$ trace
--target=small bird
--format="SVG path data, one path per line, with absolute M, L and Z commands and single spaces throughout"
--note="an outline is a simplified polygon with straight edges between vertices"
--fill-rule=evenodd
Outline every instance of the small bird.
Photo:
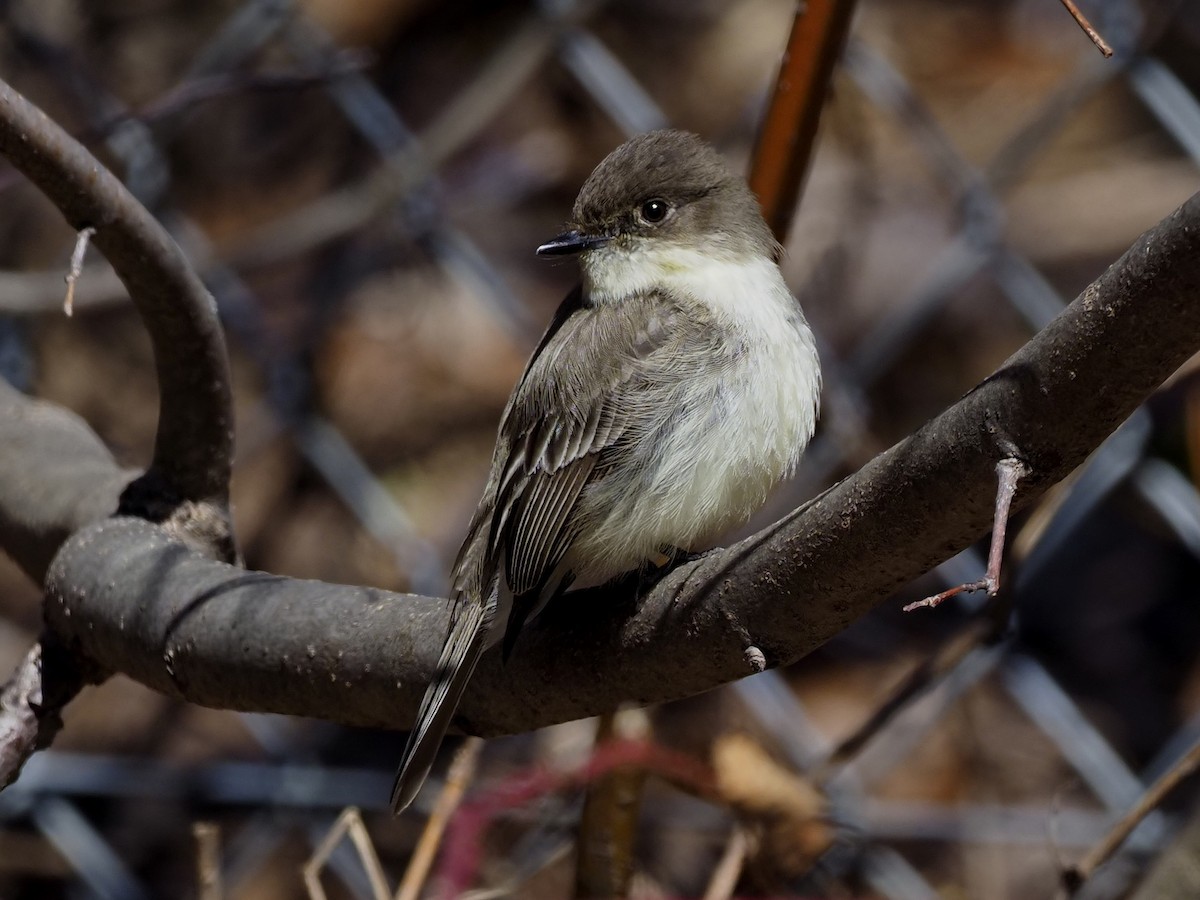
M 780 250 L 745 180 L 732 174 L 712 147 L 691 133 L 664 129 L 633 138 L 603 159 L 581 188 L 568 230 L 536 249 L 540 257 L 578 255 L 583 282 L 564 300 L 535 350 L 503 413 L 487 485 L 452 570 L 450 631 L 407 744 L 391 798 L 394 813 L 408 806 L 424 781 L 481 653 L 499 643 L 507 660 L 525 623 L 570 588 L 600 585 L 661 557 L 702 548 L 755 513 L 775 485 L 793 471 L 816 426 L 821 378 L 814 338 L 776 263 Z

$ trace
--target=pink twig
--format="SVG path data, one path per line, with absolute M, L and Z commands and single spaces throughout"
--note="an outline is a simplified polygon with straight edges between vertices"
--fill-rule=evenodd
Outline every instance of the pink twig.
M 470 802 L 463 804 L 449 826 L 439 873 L 441 896 L 452 899 L 460 896 L 472 882 L 479 867 L 481 839 L 491 821 L 504 811 L 522 807 L 543 796 L 581 786 L 616 768 L 630 766 L 638 767 L 672 782 L 682 784 L 705 796 L 714 794 L 714 778 L 707 766 L 688 756 L 651 743 L 630 741 L 614 741 L 601 746 L 582 766 L 567 772 L 555 772 L 540 766 L 522 775 L 515 776 Z

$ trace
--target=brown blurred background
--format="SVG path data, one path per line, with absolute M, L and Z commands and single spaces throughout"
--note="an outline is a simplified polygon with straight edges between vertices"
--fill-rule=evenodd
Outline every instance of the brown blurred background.
M 87 144 L 176 235 L 217 297 L 233 356 L 238 412 L 235 524 L 249 567 L 295 576 L 437 594 L 482 485 L 501 408 L 542 326 L 577 275 L 574 266 L 536 260 L 532 248 L 557 232 L 590 168 L 630 133 L 670 124 L 701 133 L 744 171 L 795 8 L 783 0 L 516 3 L 282 0 L 8 0 L 0 18 L 0 73 Z M 738 892 L 744 896 L 1053 897 L 1058 876 L 1200 731 L 1199 605 L 1200 500 L 1192 484 L 1200 454 L 1196 378 L 1183 372 L 1064 491 L 1021 523 L 1009 571 L 1014 588 L 999 611 L 970 600 L 924 615 L 900 615 L 901 597 L 797 666 L 648 714 L 652 739 L 704 760 L 724 735 L 749 735 L 717 764 L 749 782 L 774 759 L 782 785 L 734 784 L 717 804 L 650 782 L 633 849 L 641 896 L 702 895 L 740 809 L 752 842 Z M 1118 56 L 1105 62 L 1055 0 L 862 2 L 785 258 L 785 270 L 822 342 L 827 384 L 822 429 L 798 475 L 764 510 L 760 525 L 858 467 L 983 379 L 1136 238 L 1200 187 L 1200 17 L 1192 3 L 1107 1 L 1087 10 Z M 0 799 L 0 897 L 194 897 L 192 822 L 217 822 L 228 898 L 305 897 L 298 868 L 344 805 L 359 804 L 394 885 L 434 795 L 397 821 L 382 812 L 402 736 L 181 706 L 119 677 L 77 699 L 61 736 Z M 103 260 L 89 253 L 71 319 L 60 310 L 73 236 L 45 199 L 0 163 L 0 373 L 21 388 L 80 412 L 126 465 L 148 460 L 156 413 L 154 370 L 143 330 Z M 489 834 L 478 884 L 519 897 L 568 896 L 580 795 L 570 791 L 502 815 Z M 820 767 L 831 746 L 863 723 L 910 670 L 957 638 L 968 648 L 937 684 L 845 763 Z M 495 783 L 537 762 L 569 767 L 591 752 L 594 722 L 489 743 L 475 784 Z M 1186 788 L 1088 888 L 1098 898 L 1133 891 L 1192 803 Z M 0 668 L 16 663 L 39 628 L 39 590 L 0 556 Z M 338 853 L 324 879 L 331 896 L 370 896 L 353 853 Z M 961 557 L 910 589 L 908 600 L 979 575 L 979 554 Z M 790 808 L 754 807 L 794 791 Z

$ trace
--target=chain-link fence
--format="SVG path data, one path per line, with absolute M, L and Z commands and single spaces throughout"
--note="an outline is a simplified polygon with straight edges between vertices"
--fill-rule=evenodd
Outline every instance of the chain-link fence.
M 739 160 L 750 145 L 793 14 L 788 2 L 700 3 L 368 4 L 359 9 L 266 0 L 208 6 L 62 3 L 8 2 L 0 35 L 5 76 L 86 141 L 171 230 L 212 289 L 233 347 L 240 416 L 234 502 L 249 565 L 270 571 L 442 593 L 448 562 L 483 481 L 496 418 L 521 362 L 575 272 L 538 266 L 531 248 L 556 230 L 588 168 L 623 136 L 673 123 L 703 132 Z M 744 728 L 820 787 L 837 836 L 816 862 L 748 864 L 744 889 L 893 897 L 1053 895 L 1058 878 L 1197 738 L 1194 581 L 1200 542 L 1195 380 L 1186 372 L 1125 424 L 1012 538 L 1010 589 L 995 602 L 967 597 L 931 615 L 882 611 L 792 670 L 764 672 L 710 697 L 662 708 L 653 715 L 655 738 L 700 755 L 721 732 Z M 1052 0 L 968 5 L 930 2 L 863 4 L 845 54 L 785 268 L 821 338 L 826 387 L 824 421 L 797 477 L 762 514 L 765 522 L 857 467 L 983 378 L 1146 228 L 1193 192 L 1200 163 L 1200 17 L 1186 4 L 1093 3 L 1092 20 L 1118 52 L 1104 61 Z M 396 823 L 382 816 L 399 739 L 307 722 L 186 709 L 119 680 L 81 698 L 60 743 L 36 756 L 0 800 L 3 896 L 179 897 L 192 892 L 190 823 L 209 818 L 221 824 L 226 896 L 302 896 L 296 869 L 345 805 L 360 805 L 386 864 L 400 866 L 413 845 L 421 809 Z M 152 367 L 117 280 L 100 260 L 85 264 L 70 321 L 59 313 L 72 239 L 12 172 L 0 174 L 6 205 L 0 295 L 0 372 L 13 383 L 74 407 L 134 464 L 152 436 Z M 700 893 L 727 839 L 730 817 L 689 797 L 651 794 L 645 802 L 638 866 L 668 895 Z M 568 794 L 511 814 L 511 834 L 482 880 L 518 896 L 556 896 L 553 877 L 578 822 L 578 798 Z M 575 725 L 488 745 L 480 779 L 586 752 L 591 728 Z M 1169 809 L 1147 817 L 1118 858 L 1087 883 L 1088 896 L 1117 896 L 1134 885 L 1175 824 Z M 36 591 L 7 574 L 5 647 L 19 654 L 37 627 Z M 984 559 L 973 551 L 950 560 L 912 593 L 978 578 Z M 371 896 L 356 857 L 334 852 L 329 879 L 349 896 Z M 889 706 L 886 685 L 908 684 Z

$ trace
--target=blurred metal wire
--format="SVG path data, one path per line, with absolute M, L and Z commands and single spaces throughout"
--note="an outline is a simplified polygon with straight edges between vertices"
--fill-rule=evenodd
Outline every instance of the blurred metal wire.
M 106 839 L 78 810 L 72 803 L 60 797 L 49 797 L 34 805 L 31 816 L 35 826 L 64 857 L 93 895 L 104 900 L 148 900 L 150 895 L 125 865 Z
M 445 588 L 445 560 L 346 438 L 314 404 L 306 341 L 286 345 L 273 334 L 259 299 L 237 269 L 327 244 L 383 218 L 393 222 L 516 340 L 532 342 L 538 325 L 495 264 L 443 209 L 439 169 L 551 62 L 572 75 L 582 96 L 628 134 L 663 126 L 669 119 L 655 99 L 588 23 L 604 4 L 543 0 L 498 42 L 478 71 L 424 131 L 411 129 L 379 86 L 362 71 L 340 70 L 321 86 L 340 114 L 376 155 L 378 170 L 267 226 L 223 264 L 203 230 L 172 205 L 170 165 L 162 144 L 173 133 L 169 121 L 151 129 L 110 93 L 73 50 L 17 24 L 10 28 L 22 53 L 47 66 L 103 139 L 135 194 L 164 220 L 201 268 L 227 326 L 264 375 L 269 433 L 285 433 L 368 533 L 387 549 L 418 592 L 437 594 Z M 836 820 L 857 833 L 856 865 L 868 884 L 885 898 L 928 898 L 938 893 L 900 848 L 922 841 L 1027 842 L 1041 838 L 1031 830 L 1058 815 L 1063 845 L 1084 846 L 1192 741 L 1200 723 L 1185 723 L 1143 775 L 1135 774 L 1039 661 L 1012 640 L 978 647 L 898 714 L 828 783 Z M 867 395 L 966 287 L 989 282 L 1031 330 L 1043 327 L 1065 304 L 1047 277 L 1004 237 L 1005 201 L 1086 99 L 1120 78 L 1187 155 L 1200 165 L 1200 103 L 1161 61 L 1138 50 L 1142 13 L 1131 1 L 1099 4 L 1119 56 L 1102 65 L 1088 49 L 1026 124 L 1000 143 L 985 166 L 973 166 L 940 125 L 919 91 L 880 50 L 859 37 L 848 45 L 844 68 L 877 111 L 897 123 L 946 195 L 953 235 L 928 265 L 923 280 L 839 360 L 824 352 L 835 418 L 809 450 L 799 483 L 810 492 L 848 465 L 868 442 L 872 414 Z M 336 809 L 347 804 L 382 810 L 391 772 L 319 766 L 312 748 L 269 721 L 247 716 L 246 725 L 264 751 L 263 762 L 216 762 L 184 769 L 141 758 L 45 752 L 32 760 L 20 782 L 0 796 L 0 821 L 28 818 L 57 848 L 95 896 L 138 899 L 150 893 L 76 804 L 78 798 L 184 798 L 209 807 L 257 809 L 225 857 L 226 881 L 235 887 L 260 869 L 292 831 L 319 835 Z M 1006 691 L 1106 807 L 1106 812 L 974 806 L 951 810 L 933 805 L 883 803 L 872 797 L 871 786 L 920 748 L 926 736 L 971 689 L 991 678 Z M 1149 455 L 1152 421 L 1142 410 L 1103 446 L 1070 483 L 1016 578 L 1017 592 L 1026 587 L 1116 486 L 1128 485 L 1191 555 L 1200 558 L 1200 494 L 1177 469 Z M 340 52 L 331 38 L 287 0 L 245 0 L 194 56 L 182 82 L 253 68 L 266 50 L 282 51 L 307 71 L 334 71 Z M 833 741 L 818 728 L 782 674 L 767 671 L 733 687 L 799 770 L 811 770 L 827 756 Z M 0 368 L 27 381 L 28 360 L 19 329 L 0 319 Z M 973 579 L 983 566 L 971 550 L 938 568 L 949 585 Z M 1130 846 L 1143 853 L 1160 845 L 1170 821 L 1160 812 L 1145 821 Z M 367 896 L 352 864 L 335 855 L 333 864 L 357 895 Z M 539 859 L 560 843 L 557 833 L 527 838 Z M 317 324 L 334 310 L 312 309 Z M 963 606 L 976 609 L 982 600 L 963 597 Z

